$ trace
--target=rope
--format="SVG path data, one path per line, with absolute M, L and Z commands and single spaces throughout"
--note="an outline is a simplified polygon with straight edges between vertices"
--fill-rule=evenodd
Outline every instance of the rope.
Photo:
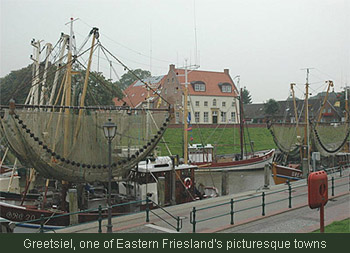
M 105 49 L 111 56 L 112 57 L 116 60 L 117 60 L 119 64 L 120 64 L 126 69 L 141 82 L 148 88 L 154 92 L 154 94 L 155 94 L 163 100 L 169 105 L 171 105 L 168 101 L 155 90 L 151 87 L 137 75 L 128 67 L 120 60 L 115 56 L 107 49 L 101 44 L 101 48 Z

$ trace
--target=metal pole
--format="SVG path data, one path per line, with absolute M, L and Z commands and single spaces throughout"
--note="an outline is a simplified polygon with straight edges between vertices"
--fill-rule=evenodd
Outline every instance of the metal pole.
M 99 215 L 98 220 L 99 225 L 98 232 L 98 233 L 102 233 L 102 226 L 101 228 L 102 222 L 102 209 L 101 205 L 99 205 L 98 210 Z
M 176 229 L 178 233 L 180 230 L 180 218 L 181 217 L 177 216 L 177 228 Z
M 150 197 L 146 196 L 146 222 L 147 222 L 151 221 L 149 219 L 149 198 Z
M 192 216 L 193 231 L 194 234 L 196 231 L 196 219 L 195 221 L 196 217 L 196 207 L 193 207 Z
M 320 208 L 320 233 L 324 233 L 324 205 L 323 202 Z
M 288 180 L 288 184 L 289 196 L 289 206 L 287 207 L 292 208 L 292 190 L 290 182 Z
M 44 233 L 44 216 L 45 215 L 41 214 L 40 219 L 40 233 Z
M 112 233 L 112 226 L 113 228 L 112 221 L 112 215 L 111 198 L 111 182 L 112 176 L 111 159 L 111 145 L 112 141 L 110 137 L 108 140 L 108 150 L 109 148 L 108 157 L 109 174 L 108 183 L 108 218 L 107 233 Z
M 230 201 L 231 213 L 230 211 L 231 216 L 231 220 L 230 224 L 233 225 L 234 223 L 234 212 L 233 207 L 234 209 L 233 203 L 234 205 L 234 201 L 232 198 Z
M 333 175 L 331 179 L 332 187 L 332 196 L 334 196 L 334 179 Z
M 262 192 L 262 216 L 265 216 L 265 192 Z

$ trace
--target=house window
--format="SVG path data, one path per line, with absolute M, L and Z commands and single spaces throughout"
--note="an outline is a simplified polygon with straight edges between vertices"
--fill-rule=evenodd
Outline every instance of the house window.
M 194 86 L 194 90 L 197 91 L 205 91 L 205 84 L 203 83 L 196 83 Z
M 204 117 L 203 120 L 205 122 L 209 122 L 209 112 L 204 112 L 203 117 Z
M 180 114 L 181 113 L 177 112 L 175 114 L 175 121 L 177 125 L 179 122 Z
M 235 123 L 236 121 L 236 113 L 235 112 L 231 112 L 231 122 Z
M 216 106 L 217 104 L 217 103 L 216 99 L 213 99 L 213 106 Z
M 195 121 L 197 124 L 200 120 L 200 112 L 195 112 Z
M 190 105 L 190 101 L 188 99 L 187 104 L 188 108 Z
M 226 122 L 226 112 L 221 112 L 221 122 Z
M 222 107 L 226 107 L 226 102 L 222 102 Z
M 198 102 L 197 100 L 195 103 L 195 107 L 196 105 L 198 107 L 200 104 L 199 100 Z
M 208 101 L 204 101 L 204 106 L 208 106 Z
M 229 93 L 233 92 L 232 91 L 232 89 L 230 85 L 222 85 L 222 92 Z
M 236 105 L 236 101 L 234 99 L 232 102 L 232 107 L 235 107 Z

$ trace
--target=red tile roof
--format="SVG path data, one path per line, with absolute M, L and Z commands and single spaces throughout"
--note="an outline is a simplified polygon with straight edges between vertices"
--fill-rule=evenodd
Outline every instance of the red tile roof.
M 216 96 L 237 96 L 237 89 L 233 81 L 228 73 L 222 72 L 205 71 L 199 70 L 195 70 L 191 71 L 188 71 L 188 83 L 197 81 L 201 81 L 205 83 L 206 87 L 206 91 L 194 91 L 193 85 L 188 85 L 188 91 L 189 95 L 193 95 Z M 177 73 L 178 79 L 181 84 L 185 83 L 185 79 L 184 75 L 185 71 L 182 69 L 174 69 L 175 73 Z M 231 93 L 222 92 L 219 83 L 227 83 L 231 84 L 232 89 Z

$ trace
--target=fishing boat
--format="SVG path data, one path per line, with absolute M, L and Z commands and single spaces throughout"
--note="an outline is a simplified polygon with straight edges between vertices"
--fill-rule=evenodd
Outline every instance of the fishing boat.
M 299 120 L 301 117 L 298 113 L 297 104 L 295 98 L 294 88 L 295 84 L 291 84 L 291 93 L 293 98 L 294 118 L 296 123 L 288 123 L 284 124 L 268 122 L 267 126 L 279 150 L 278 154 L 274 158 L 272 165 L 272 173 L 275 184 L 280 184 L 299 180 L 305 178 L 312 171 L 333 168 L 338 170 L 350 166 L 350 151 L 342 152 L 345 148 L 350 133 L 348 113 L 348 107 L 346 107 L 345 120 L 342 122 L 322 122 L 322 116 L 325 116 L 324 110 L 327 103 L 328 94 L 330 89 L 333 85 L 333 81 L 327 81 L 327 91 L 318 112 L 314 111 L 313 121 L 310 120 L 309 104 L 308 91 L 309 86 L 308 81 L 309 69 L 307 69 L 306 95 L 305 100 L 302 105 L 304 108 L 304 122 L 300 123 Z
M 199 166 L 198 171 L 206 171 L 210 170 L 215 171 L 220 171 L 224 170 L 231 171 L 252 170 L 263 169 L 265 165 L 271 163 L 273 158 L 274 153 L 274 149 L 270 150 L 260 151 L 249 154 L 245 154 L 241 160 L 238 154 L 217 155 L 213 155 L 212 146 L 207 144 L 203 149 L 201 144 L 194 144 L 189 146 L 189 157 L 190 163 Z
M 170 103 L 167 108 L 158 109 L 152 108 L 132 108 L 128 106 L 114 106 L 112 99 L 119 95 L 117 87 L 110 80 L 106 80 L 100 72 L 93 71 L 92 59 L 97 51 L 102 52 L 107 59 L 112 59 L 135 76 L 157 96 L 162 95 L 140 78 L 127 66 L 103 46 L 98 28 L 92 28 L 79 48 L 73 30 L 73 23 L 77 20 L 71 19 L 69 23 L 70 27 L 69 35 L 62 33 L 54 48 L 49 42 L 43 48 L 40 40 L 33 40 L 34 54 L 30 57 L 34 60 L 32 78 L 29 91 L 25 101 L 18 101 L 10 100 L 8 104 L 0 104 L 0 134 L 6 145 L 24 167 L 33 169 L 34 173 L 47 180 L 42 189 L 43 203 L 33 206 L 25 206 L 23 200 L 27 194 L 27 185 L 20 205 L 14 205 L 2 201 L 0 206 L 1 212 L 1 217 L 16 221 L 21 221 L 37 219 L 42 215 L 49 217 L 68 212 L 66 193 L 69 188 L 80 188 L 85 184 L 100 184 L 106 192 L 106 184 L 111 177 L 112 183 L 117 184 L 128 176 L 130 171 L 150 155 L 162 137 L 173 114 Z M 61 203 L 56 210 L 52 210 L 53 206 L 45 203 L 49 179 L 54 179 L 61 187 Z M 69 225 L 69 216 L 53 219 L 47 224 L 63 226 Z M 97 213 L 81 213 L 79 217 L 79 223 L 97 219 Z M 103 130 L 112 124 L 114 128 L 114 138 L 109 138 Z M 152 122 L 145 132 L 146 117 L 152 112 Z M 109 94 L 111 99 L 104 98 L 98 100 L 94 95 Z M 8 197 L 20 197 L 9 193 L 4 190 L 4 199 Z M 129 210 L 113 210 L 116 216 Z M 40 55 L 46 50 L 45 60 L 41 61 Z
M 196 165 L 183 164 L 179 164 L 179 160 L 177 156 L 163 156 L 152 159 L 148 159 L 139 163 L 135 169 L 131 170 L 127 180 L 119 185 L 119 192 L 128 195 L 134 195 L 135 198 L 146 199 L 147 194 L 154 204 L 163 206 L 170 205 L 179 204 L 194 201 L 199 199 L 218 196 L 218 191 L 215 187 L 203 186 L 203 189 L 200 189 L 200 185 L 196 185 L 195 176 L 195 171 L 199 169 Z

